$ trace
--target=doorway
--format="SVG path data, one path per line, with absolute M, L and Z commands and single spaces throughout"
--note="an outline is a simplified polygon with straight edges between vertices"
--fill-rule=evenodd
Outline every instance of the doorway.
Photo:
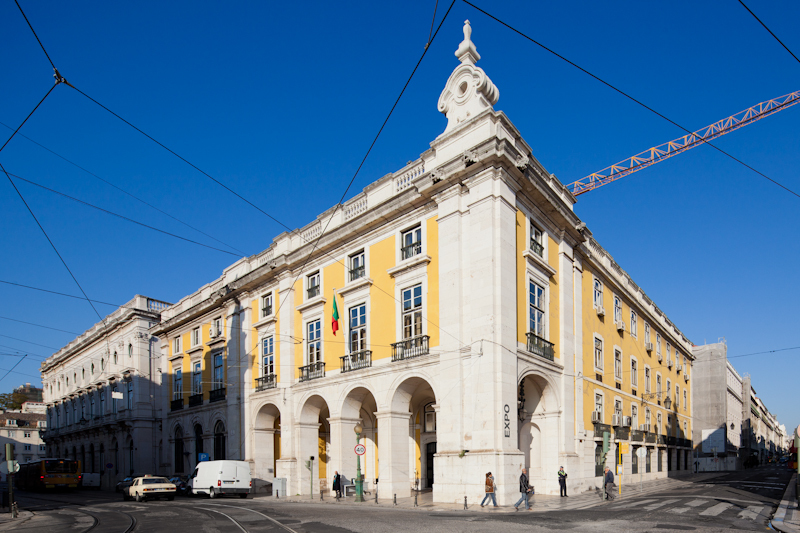
M 431 442 L 426 445 L 426 488 L 432 488 L 434 481 L 434 456 L 436 452 L 436 442 Z

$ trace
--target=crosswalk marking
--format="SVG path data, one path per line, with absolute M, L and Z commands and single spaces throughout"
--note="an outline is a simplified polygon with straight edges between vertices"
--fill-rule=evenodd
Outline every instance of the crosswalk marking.
M 685 504 L 691 507 L 698 507 L 698 506 L 707 504 L 709 502 L 706 500 L 700 499 L 696 499 L 694 500 Z
M 649 499 L 645 500 L 635 501 L 616 506 L 615 508 L 620 509 L 628 507 L 636 506 L 655 501 L 657 501 L 653 499 Z
M 659 502 L 655 504 L 649 505 L 644 508 L 647 510 L 654 510 L 665 505 L 668 505 L 680 501 L 677 499 L 672 499 L 670 500 L 665 500 L 661 502 Z
M 740 518 L 755 520 L 758 516 L 764 509 L 764 506 L 757 505 L 747 506 L 747 509 L 741 511 L 738 516 Z
M 668 512 L 676 514 L 682 514 L 691 509 L 690 507 L 675 507 L 677 508 L 669 509 Z
M 713 506 L 698 514 L 704 516 L 716 516 L 720 514 L 733 505 L 729 503 L 720 503 Z

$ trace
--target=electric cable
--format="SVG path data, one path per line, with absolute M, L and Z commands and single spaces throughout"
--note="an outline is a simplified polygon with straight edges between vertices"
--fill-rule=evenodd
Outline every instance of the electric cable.
M 0 280 L 0 284 L 4 284 L 48 293 L 81 300 L 85 300 L 86 298 L 79 296 L 73 295 L 36 287 L 31 286 L 8 281 Z M 89 300 L 92 302 L 110 306 L 115 307 L 124 307 L 124 306 L 112 303 L 102 301 L 98 300 Z
M 693 134 L 693 132 L 674 121 L 630 95 L 575 63 L 496 17 L 467 0 L 461 0 L 475 9 L 509 29 L 576 68 L 620 94 L 689 134 Z M 726 156 L 747 168 L 790 193 L 800 198 L 800 194 L 785 186 L 727 152 L 718 147 L 707 140 L 698 138 L 704 143 Z
M 58 350 L 61 348 L 56 348 L 54 347 L 41 344 L 23 339 L 18 338 L 0 334 L 0 338 L 1 337 L 31 344 L 42 347 L 48 348 L 49 349 Z
M 15 129 L 11 135 L 0 148 L 0 152 L 4 149 L 17 133 L 21 128 L 44 101 L 50 94 L 57 85 L 53 85 L 48 91 L 45 95 L 37 104 L 33 109 L 26 117 L 19 126 Z
M 45 54 L 53 69 L 56 70 L 56 68 L 38 36 L 32 26 L 17 0 L 15 2 L 32 32 L 34 35 L 42 50 Z
M 36 326 L 38 327 L 52 330 L 76 335 L 80 335 L 80 333 L 69 331 L 51 327 L 33 323 L 15 319 L 2 316 L 0 316 L 0 319 Z
M 27 136 L 19 132 L 17 135 L 38 146 L 79 169 L 102 182 L 118 190 L 124 194 L 170 218 L 199 233 L 217 242 L 230 248 L 243 256 L 249 255 L 230 244 L 222 241 L 176 217 L 141 198 L 105 179 L 83 167 Z M 1 121 L 0 124 L 9 129 L 14 129 Z
M 800 64 L 800 59 L 777 37 L 755 13 L 741 0 L 739 2 L 767 31 L 771 34 L 773 38 L 779 42 L 787 52 L 789 52 L 796 61 Z
M 85 201 L 79 199 L 22 177 L 12 173 L 6 173 L 10 176 L 45 190 L 86 206 L 149 229 L 169 236 L 175 238 L 236 257 L 239 257 L 238 254 L 199 242 L 155 227 L 135 220 L 125 216 L 105 209 Z
M 10 373 L 24 360 L 27 355 L 23 357 L 11 368 L 11 369 L 6 372 L 0 380 L 1 381 L 7 377 L 9 373 Z

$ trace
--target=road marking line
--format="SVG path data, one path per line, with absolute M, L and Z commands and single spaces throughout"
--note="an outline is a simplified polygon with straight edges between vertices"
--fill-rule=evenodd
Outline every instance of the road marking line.
M 694 500 L 685 504 L 691 507 L 697 507 L 704 504 L 708 503 L 707 501 L 700 499 L 696 499 Z
M 657 500 L 651 499 L 645 499 L 647 500 L 635 501 L 631 502 L 622 504 L 620 505 L 614 506 L 615 509 L 620 509 L 633 506 L 640 505 L 651 502 L 655 501 Z
M 746 519 L 754 520 L 757 518 L 764 508 L 764 506 L 752 505 L 754 506 L 748 506 L 748 508 L 740 512 L 738 516 L 739 518 Z
M 698 514 L 702 516 L 716 516 L 720 514 L 733 505 L 729 503 L 720 503 L 713 506 Z
M 682 514 L 691 509 L 690 507 L 679 507 L 677 508 L 669 509 L 668 512 L 678 514 Z
M 679 499 L 669 499 L 671 500 L 667 500 L 654 504 L 645 507 L 646 510 L 654 510 L 665 505 L 671 504 L 679 501 Z

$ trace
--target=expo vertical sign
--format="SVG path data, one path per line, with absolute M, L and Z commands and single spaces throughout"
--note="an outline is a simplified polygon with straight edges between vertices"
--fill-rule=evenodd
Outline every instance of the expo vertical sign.
M 504 420 L 504 437 L 510 438 L 511 434 L 510 425 L 510 416 L 509 418 L 510 409 L 509 405 L 505 404 L 503 409 L 504 411 L 503 422 Z

